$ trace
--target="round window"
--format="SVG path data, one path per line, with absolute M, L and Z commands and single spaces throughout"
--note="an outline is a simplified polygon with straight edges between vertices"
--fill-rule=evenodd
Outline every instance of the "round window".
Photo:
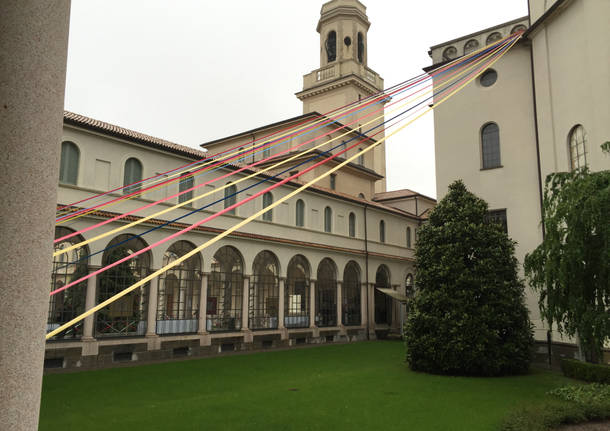
M 480 78 L 480 82 L 483 87 L 489 87 L 493 85 L 497 80 L 497 73 L 496 71 L 492 69 L 488 69 L 482 74 Z
M 348 36 L 344 38 L 344 41 L 345 45 L 349 47 L 351 44 L 351 38 Z

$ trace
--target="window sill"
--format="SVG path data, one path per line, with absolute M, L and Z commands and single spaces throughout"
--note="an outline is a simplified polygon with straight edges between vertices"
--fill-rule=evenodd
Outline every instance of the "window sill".
M 480 171 L 487 171 L 497 169 L 503 168 L 503 165 L 500 165 L 498 166 L 486 168 L 481 168 Z

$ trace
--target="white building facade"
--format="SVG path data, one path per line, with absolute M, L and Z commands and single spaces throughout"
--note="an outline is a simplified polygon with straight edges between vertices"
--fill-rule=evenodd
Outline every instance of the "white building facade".
M 437 198 L 442 199 L 453 180 L 462 179 L 470 190 L 488 202 L 492 217 L 503 221 L 510 237 L 517 242 L 516 254 L 520 261 L 542 242 L 541 203 L 545 177 L 551 173 L 573 169 L 586 165 L 593 171 L 610 169 L 610 157 L 602 153 L 601 145 L 610 139 L 610 35 L 606 29 L 610 18 L 610 2 L 603 0 L 529 0 L 530 15 L 431 47 L 430 55 L 435 66 L 470 52 L 517 31 L 526 30 L 521 41 L 473 83 L 435 110 L 435 140 L 437 187 Z M 527 288 L 527 300 L 538 341 L 547 340 L 548 325 L 540 318 L 537 293 Z M 571 342 L 553 334 L 553 340 L 558 345 Z
M 382 146 L 340 169 L 336 175 L 290 199 L 225 238 L 46 342 L 46 368 L 95 368 L 126 362 L 203 356 L 236 351 L 290 346 L 308 343 L 345 342 L 375 338 L 399 331 L 403 309 L 378 287 L 404 295 L 413 287 L 415 232 L 434 200 L 411 191 L 385 192 L 385 154 Z M 126 191 L 121 187 L 183 166 L 231 148 L 247 149 L 264 141 L 263 137 L 324 116 L 318 114 L 381 92 L 384 81 L 366 66 L 366 8 L 356 0 L 334 0 L 323 5 L 320 26 L 322 58 L 320 71 L 332 67 L 335 72 L 313 72 L 313 82 L 306 76 L 299 98 L 304 101 L 304 115 L 204 144 L 209 153 L 180 145 L 69 112 L 65 112 L 58 208 L 110 190 L 105 200 L 120 198 Z M 312 137 L 326 131 L 330 135 L 309 144 L 306 137 L 295 138 L 210 172 L 198 173 L 194 164 L 190 177 L 95 210 L 57 226 L 56 239 L 227 174 L 223 180 L 206 184 L 183 197 L 174 198 L 56 244 L 56 250 L 122 227 L 204 192 L 208 197 L 114 233 L 70 253 L 54 258 L 51 291 L 154 243 L 317 162 L 326 147 L 305 155 L 281 168 L 243 180 L 256 169 L 237 170 L 266 156 L 273 159 L 257 166 L 257 170 L 286 159 L 281 151 L 302 143 L 295 154 L 344 133 L 342 140 L 358 139 L 362 148 L 375 142 L 358 124 L 345 127 L 336 122 L 322 126 Z M 284 196 L 338 162 L 331 162 L 303 175 L 246 204 L 134 258 L 51 297 L 47 330 L 52 330 Z M 72 208 L 91 206 L 89 200 Z M 303 165 L 290 170 L 290 165 L 302 161 Z M 141 190 L 132 186 L 126 192 Z

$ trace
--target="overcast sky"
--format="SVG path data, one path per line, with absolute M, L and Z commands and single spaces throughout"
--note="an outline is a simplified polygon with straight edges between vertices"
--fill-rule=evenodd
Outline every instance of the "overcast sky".
M 197 147 L 204 142 L 302 114 L 302 103 L 293 95 L 302 89 L 302 76 L 319 67 L 319 34 L 315 31 L 323 0 L 237 0 L 229 1 L 193 0 L 72 0 L 65 109 L 188 146 Z M 368 36 L 368 66 L 383 76 L 387 87 L 419 74 L 430 62 L 427 52 L 432 45 L 526 15 L 528 0 L 423 0 L 363 0 L 371 25 Z M 432 113 L 389 140 L 387 146 L 388 189 L 410 188 L 431 196 L 436 196 L 435 185 Z

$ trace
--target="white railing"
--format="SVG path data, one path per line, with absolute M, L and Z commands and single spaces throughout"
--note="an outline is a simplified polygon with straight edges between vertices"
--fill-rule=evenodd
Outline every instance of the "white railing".
M 318 71 L 316 76 L 316 80 L 318 81 L 322 81 L 331 78 L 335 76 L 335 68 L 336 67 L 332 66 Z

